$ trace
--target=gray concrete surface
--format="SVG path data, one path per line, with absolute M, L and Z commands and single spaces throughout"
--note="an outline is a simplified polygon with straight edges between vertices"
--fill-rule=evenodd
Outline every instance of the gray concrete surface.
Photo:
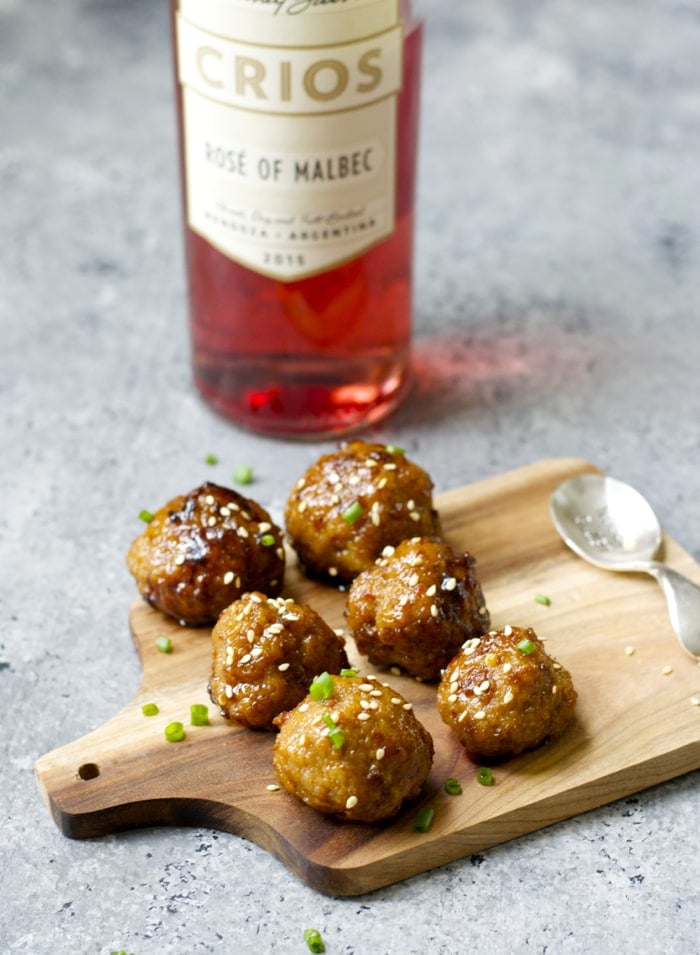
M 697 772 L 366 897 L 333 901 L 305 887 L 262 850 L 238 837 L 204 830 L 153 830 L 79 843 L 60 836 L 38 795 L 32 772 L 35 758 L 104 722 L 132 696 L 140 677 L 125 618 L 135 592 L 123 562 L 140 510 L 212 476 L 222 481 L 242 461 L 255 465 L 255 493 L 279 518 L 290 480 L 330 444 L 293 444 L 244 434 L 211 413 L 194 393 L 189 375 L 166 0 L 0 0 L 0 387 L 1 441 L 0 708 L 1 712 L 0 952 L 9 954 L 107 953 L 304 952 L 303 928 L 320 928 L 330 955 L 440 953 L 694 953 L 700 949 L 698 919 L 700 777 Z M 700 3 L 696 0 L 501 0 L 459 3 L 432 0 L 426 50 L 417 269 L 416 390 L 402 410 L 375 433 L 403 445 L 430 470 L 440 491 L 550 456 L 583 455 L 647 493 L 668 531 L 700 561 Z M 220 456 L 218 471 L 202 464 L 208 451 Z

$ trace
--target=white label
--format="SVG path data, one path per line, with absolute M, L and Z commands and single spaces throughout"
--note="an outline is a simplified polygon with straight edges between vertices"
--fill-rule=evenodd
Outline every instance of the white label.
M 287 281 L 323 271 L 357 255 L 394 232 L 397 98 L 401 82 L 402 36 L 394 0 L 310 0 L 206 0 L 201 7 L 183 1 L 177 23 L 179 78 L 182 85 L 186 199 L 189 226 L 229 257 L 257 271 Z M 293 36 L 308 35 L 325 42 L 317 45 L 272 45 L 256 42 L 263 33 L 279 40 L 290 32 L 282 17 L 294 22 Z M 354 26 L 349 39 L 336 33 L 339 25 L 348 26 L 349 14 Z M 381 27 L 379 34 L 361 34 L 367 23 Z M 223 35 L 222 27 L 237 28 L 236 35 Z M 263 32 L 261 14 L 268 28 Z

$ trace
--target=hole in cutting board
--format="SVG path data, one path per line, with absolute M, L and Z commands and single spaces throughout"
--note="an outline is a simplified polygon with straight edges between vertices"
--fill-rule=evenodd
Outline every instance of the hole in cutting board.
M 78 776 L 83 780 L 91 780 L 98 777 L 100 774 L 100 770 L 97 764 L 90 762 L 81 765 L 78 769 Z

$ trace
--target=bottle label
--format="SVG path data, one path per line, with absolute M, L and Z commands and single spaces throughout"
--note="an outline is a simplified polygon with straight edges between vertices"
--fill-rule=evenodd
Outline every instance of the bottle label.
M 397 0 L 180 0 L 176 24 L 178 76 L 182 89 L 185 187 L 188 223 L 191 229 L 233 260 L 278 280 L 289 281 L 324 271 L 358 255 L 394 232 L 397 98 L 401 83 L 403 38 Z

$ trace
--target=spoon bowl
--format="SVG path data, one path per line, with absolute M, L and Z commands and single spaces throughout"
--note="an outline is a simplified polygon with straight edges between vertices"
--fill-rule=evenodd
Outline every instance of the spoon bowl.
M 700 587 L 656 559 L 662 550 L 663 536 L 659 521 L 646 499 L 635 489 L 621 481 L 601 474 L 584 474 L 569 479 L 558 486 L 550 497 L 550 514 L 555 528 L 570 549 L 588 562 L 606 570 L 649 573 L 661 585 L 667 600 L 671 622 L 682 646 L 694 656 L 700 656 Z

